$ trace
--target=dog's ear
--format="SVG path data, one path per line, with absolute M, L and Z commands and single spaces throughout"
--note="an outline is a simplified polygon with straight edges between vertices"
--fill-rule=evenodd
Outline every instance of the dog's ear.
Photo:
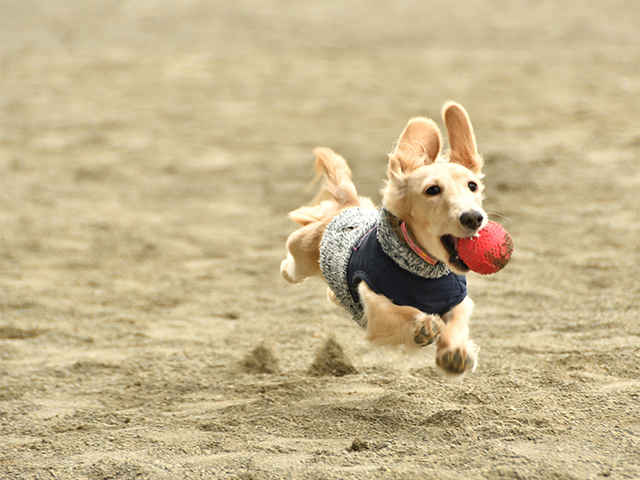
M 422 117 L 411 118 L 402 133 L 394 150 L 389 156 L 389 173 L 395 175 L 406 174 L 426 164 L 433 163 L 440 153 L 442 142 L 440 132 L 437 126 L 432 120 Z
M 443 106 L 442 113 L 443 119 L 447 129 L 450 147 L 449 158 L 451 162 L 458 163 L 477 173 L 481 172 L 483 165 L 482 157 L 478 153 L 473 129 L 468 114 L 460 104 L 450 101 Z

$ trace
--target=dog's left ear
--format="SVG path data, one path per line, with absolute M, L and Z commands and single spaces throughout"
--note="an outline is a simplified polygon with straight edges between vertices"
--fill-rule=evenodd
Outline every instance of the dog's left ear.
M 480 173 L 483 166 L 483 160 L 477 150 L 475 137 L 469 117 L 463 106 L 450 100 L 443 106 L 442 113 L 443 119 L 447 129 L 450 147 L 449 159 L 451 162 L 458 163 L 470 169 L 475 173 Z

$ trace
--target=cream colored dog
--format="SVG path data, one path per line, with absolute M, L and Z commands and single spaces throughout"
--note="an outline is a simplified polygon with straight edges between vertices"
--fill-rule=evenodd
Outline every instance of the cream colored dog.
M 456 253 L 457 238 L 473 236 L 486 225 L 487 215 L 483 209 L 482 158 L 478 153 L 471 123 L 465 109 L 457 103 L 447 102 L 441 112 L 449 136 L 450 150 L 446 156 L 441 155 L 442 140 L 438 127 L 432 120 L 420 117 L 411 119 L 400 136 L 394 151 L 389 156 L 386 183 L 382 191 L 382 208 L 391 214 L 393 233 L 426 261 L 437 262 L 450 274 L 463 275 L 469 270 Z M 367 339 L 377 344 L 419 346 L 437 342 L 436 364 L 447 372 L 458 374 L 476 368 L 478 348 L 469 338 L 469 324 L 474 302 L 466 295 L 466 282 L 462 300 L 447 311 L 437 314 L 422 311 L 414 307 L 395 303 L 381 292 L 376 293 L 363 279 L 357 285 L 355 302 L 359 302 L 364 313 L 361 324 L 367 328 Z M 281 264 L 281 274 L 288 282 L 297 283 L 310 276 L 323 275 L 320 264 L 321 246 L 326 228 L 334 218 L 349 208 L 358 207 L 368 212 L 375 207 L 369 199 L 358 196 L 345 160 L 328 148 L 314 149 L 316 168 L 326 179 L 325 185 L 310 205 L 299 208 L 288 215 L 301 226 L 288 237 L 286 244 L 288 254 Z M 335 293 L 329 289 L 328 297 L 338 303 Z

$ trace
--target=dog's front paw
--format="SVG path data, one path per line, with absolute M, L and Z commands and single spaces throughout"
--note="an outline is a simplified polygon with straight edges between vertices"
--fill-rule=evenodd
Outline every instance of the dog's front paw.
M 443 321 L 438 316 L 421 313 L 416 317 L 415 322 L 414 336 L 413 338 L 416 345 L 423 347 L 432 344 L 439 336 L 444 326 Z
M 464 345 L 460 346 L 440 347 L 436 354 L 436 364 L 447 373 L 459 375 L 467 371 L 475 371 L 478 361 L 478 354 L 479 348 L 473 341 L 468 340 Z

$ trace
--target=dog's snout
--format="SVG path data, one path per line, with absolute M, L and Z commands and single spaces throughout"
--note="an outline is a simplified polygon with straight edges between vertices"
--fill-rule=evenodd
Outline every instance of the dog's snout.
M 471 210 L 461 214 L 460 218 L 460 222 L 463 226 L 472 230 L 478 229 L 484 220 L 484 216 L 482 213 L 475 210 Z

